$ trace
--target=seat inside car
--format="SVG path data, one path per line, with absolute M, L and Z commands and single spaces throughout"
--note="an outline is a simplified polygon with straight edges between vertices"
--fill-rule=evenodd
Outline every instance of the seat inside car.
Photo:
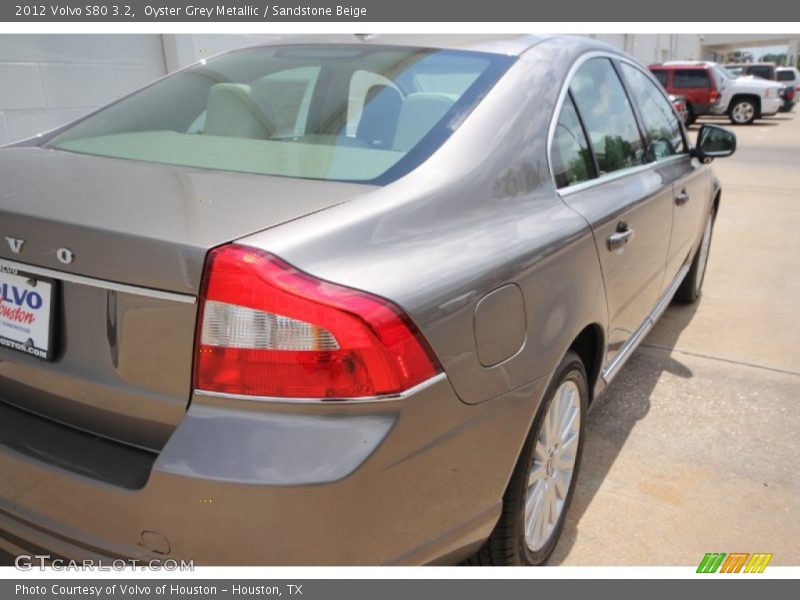
M 256 103 L 253 98 L 251 87 L 245 84 L 225 83 L 218 83 L 211 87 L 208 94 L 206 118 L 203 133 L 207 135 L 256 139 L 269 139 L 276 131 L 276 127 L 272 120 L 265 113 L 265 108 Z
M 394 150 L 407 151 L 416 145 L 444 115 L 452 106 L 454 102 L 452 98 L 445 94 L 431 93 L 410 93 L 405 99 L 400 110 L 397 129 L 393 145 Z
M 390 148 L 395 138 L 403 102 L 402 94 L 390 85 L 372 85 L 367 92 L 365 102 L 356 133 L 357 138 L 376 148 Z

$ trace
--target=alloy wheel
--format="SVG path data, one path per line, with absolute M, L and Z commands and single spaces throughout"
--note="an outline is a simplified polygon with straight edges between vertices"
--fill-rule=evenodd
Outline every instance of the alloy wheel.
M 546 545 L 559 522 L 573 478 L 580 437 L 581 404 L 580 391 L 574 380 L 565 380 L 557 390 L 545 416 L 535 446 L 525 499 L 525 511 L 524 520 L 526 544 L 531 551 L 537 551 Z
M 732 117 L 735 122 L 739 124 L 747 123 L 752 120 L 755 114 L 755 107 L 749 102 L 740 102 L 732 109 Z

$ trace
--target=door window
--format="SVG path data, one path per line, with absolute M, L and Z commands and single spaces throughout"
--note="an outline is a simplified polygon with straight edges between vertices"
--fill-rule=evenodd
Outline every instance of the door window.
M 600 175 L 643 164 L 644 153 L 642 139 L 629 100 L 620 80 L 611 62 L 604 58 L 594 58 L 584 63 L 576 73 L 570 85 L 570 90 L 587 132 L 591 146 L 596 158 Z
M 634 66 L 622 62 L 622 70 L 631 90 L 633 96 L 640 109 L 646 130 L 650 139 L 651 157 L 657 160 L 677 154 L 684 150 L 683 137 L 680 123 L 671 105 L 658 88 L 647 76 Z
M 593 159 L 583 130 L 572 100 L 568 94 L 561 112 L 556 127 L 551 156 L 553 171 L 557 187 L 561 188 L 585 181 L 595 176 Z

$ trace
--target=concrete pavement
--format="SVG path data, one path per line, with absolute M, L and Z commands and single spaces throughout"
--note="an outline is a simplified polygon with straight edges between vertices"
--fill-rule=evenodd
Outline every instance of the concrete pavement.
M 773 552 L 773 564 L 800 565 L 800 439 L 797 434 L 800 423 L 800 115 L 793 113 L 763 120 L 751 126 L 731 127 L 739 137 L 736 155 L 713 164 L 723 186 L 721 211 L 717 219 L 702 300 L 694 306 L 671 306 L 590 414 L 582 468 L 565 532 L 549 564 L 594 565 L 697 565 L 706 552 Z M 691 128 L 693 137 L 703 122 L 729 123 L 723 119 L 703 121 Z

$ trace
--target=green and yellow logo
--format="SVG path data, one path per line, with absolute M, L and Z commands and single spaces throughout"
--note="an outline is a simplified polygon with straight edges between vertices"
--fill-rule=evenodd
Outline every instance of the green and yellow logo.
M 737 573 L 741 572 L 748 573 L 763 573 L 773 557 L 773 553 L 756 553 L 752 554 L 746 553 L 706 553 L 699 565 L 696 572 L 699 573 Z

